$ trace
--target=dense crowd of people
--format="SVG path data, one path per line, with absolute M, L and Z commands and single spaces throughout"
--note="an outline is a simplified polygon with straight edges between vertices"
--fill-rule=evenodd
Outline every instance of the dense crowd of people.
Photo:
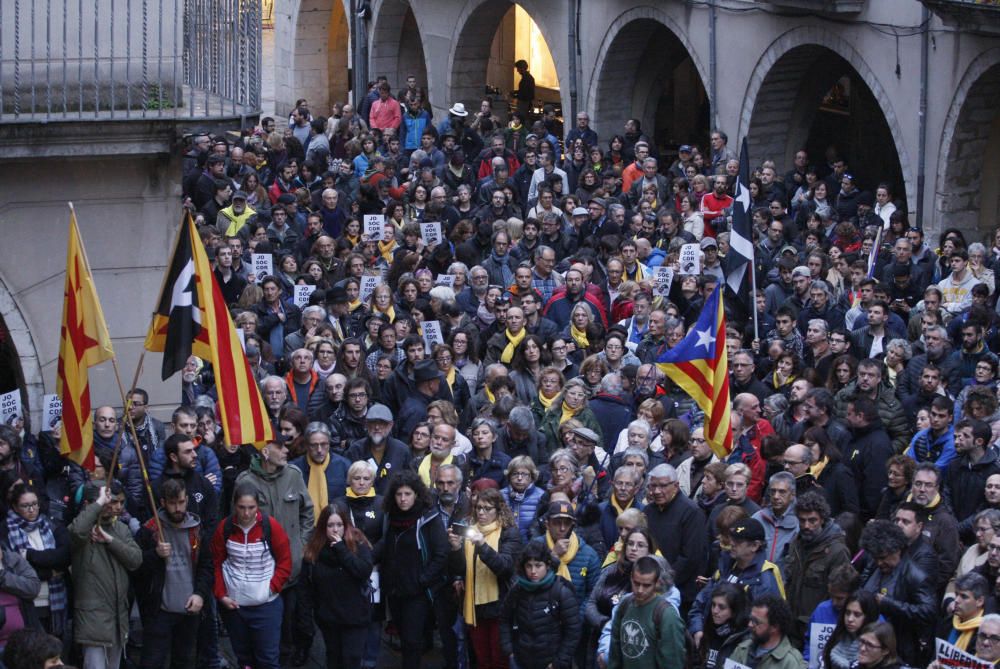
M 112 405 L 94 411 L 96 472 L 85 472 L 58 452 L 58 428 L 35 435 L 0 425 L 0 477 L 8 522 L 1 527 L 0 643 L 18 628 L 46 630 L 89 669 L 116 669 L 127 647 L 140 667 L 221 667 L 220 636 L 226 635 L 240 667 L 302 666 L 320 633 L 329 669 L 372 668 L 398 651 L 402 667 L 415 668 L 434 644 L 444 668 L 722 668 L 728 659 L 755 669 L 927 667 L 939 638 L 991 665 L 1000 658 L 996 589 L 1000 568 L 1000 479 L 996 285 L 1000 244 L 969 243 L 960 230 L 946 228 L 934 249 L 886 184 L 857 184 L 846 158 L 832 150 L 817 164 L 802 150 L 784 173 L 770 160 L 756 167 L 750 184 L 756 286 L 753 306 L 726 300 L 733 451 L 719 454 L 707 443 L 702 410 L 656 363 L 682 341 L 725 274 L 738 163 L 724 132 L 712 131 L 709 146 L 656 147 L 634 119 L 603 141 L 583 111 L 563 138 L 552 109 L 532 120 L 525 105 L 502 122 L 486 99 L 474 113 L 458 102 L 436 120 L 412 76 L 395 97 L 386 81 L 376 81 L 360 109 L 339 104 L 324 118 L 301 100 L 286 121 L 269 118 L 239 140 L 195 135 L 184 159 L 183 192 L 242 337 L 276 436 L 262 448 L 228 443 L 218 424 L 215 371 L 194 356 L 183 370 L 179 405 L 167 426 L 148 413 L 148 394 L 134 388 L 127 408 L 137 440 Z M 700 272 L 685 275 L 678 258 L 684 244 L 699 244 Z M 652 279 L 660 265 L 676 272 L 667 290 Z M 258 272 L 254 256 L 270 256 L 273 272 Z

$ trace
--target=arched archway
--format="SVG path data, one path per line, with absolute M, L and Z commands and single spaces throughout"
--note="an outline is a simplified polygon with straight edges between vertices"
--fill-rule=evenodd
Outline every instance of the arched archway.
M 348 101 L 349 85 L 349 43 L 350 37 L 345 0 L 274 0 L 269 8 L 265 2 L 264 11 L 271 14 L 273 30 L 265 30 L 263 36 L 263 99 L 265 113 L 272 110 L 278 114 L 286 114 L 299 97 L 307 100 L 314 115 L 328 116 L 332 101 Z
M 824 152 L 831 144 L 844 157 L 863 189 L 874 191 L 879 182 L 886 181 L 893 187 L 895 199 L 904 201 L 911 211 L 916 204 L 914 174 L 903 142 L 900 127 L 888 96 L 869 67 L 855 50 L 841 39 L 814 28 L 801 28 L 784 34 L 770 46 L 758 62 L 748 86 L 741 115 L 741 134 L 747 137 L 752 162 L 758 163 L 766 159 L 774 160 L 780 170 L 791 168 L 796 150 L 806 147 L 812 164 L 824 165 Z
M 416 77 L 418 87 L 422 88 L 430 95 L 431 87 L 423 49 L 422 36 L 416 17 L 408 0 L 383 0 L 374 10 L 369 76 L 372 80 L 381 75 L 386 76 L 393 92 L 405 87 L 407 76 L 412 75 Z
M 42 372 L 34 339 L 21 311 L 1 277 L 0 280 L 0 393 L 5 393 L 15 390 L 20 390 L 23 409 L 26 420 L 26 429 L 37 429 L 36 425 L 30 421 L 33 416 L 31 409 L 41 407 L 44 390 Z
M 552 60 L 554 72 L 549 73 L 553 81 L 545 83 L 536 76 L 536 89 L 535 102 L 555 103 L 564 116 L 570 113 L 569 98 L 565 91 L 562 64 L 556 55 L 564 52 L 554 40 L 563 38 L 546 30 L 546 23 L 541 11 L 545 5 L 536 5 L 535 0 L 523 0 L 517 3 L 507 0 L 474 0 L 467 4 L 458 21 L 448 65 L 450 97 L 444 107 L 460 101 L 471 111 L 478 110 L 480 101 L 487 95 L 486 87 L 499 88 L 499 94 L 491 96 L 504 101 L 502 105 L 494 103 L 494 111 L 503 121 L 506 116 L 505 105 L 516 85 L 513 67 L 515 50 L 522 47 L 514 43 L 526 40 L 525 24 L 532 23 L 532 30 L 537 30 L 538 47 L 547 51 Z M 516 5 L 522 9 L 521 21 L 516 25 Z
M 710 102 L 703 83 L 707 78 L 706 73 L 680 28 L 668 14 L 650 7 L 640 7 L 624 13 L 612 22 L 600 47 L 596 61 L 587 105 L 603 138 L 622 133 L 625 121 L 633 117 L 640 121 L 643 132 L 654 140 L 657 146 L 673 148 L 680 144 L 694 141 L 706 146 L 710 128 Z
M 993 49 L 983 53 L 969 66 L 954 96 L 943 130 L 934 205 L 936 228 L 957 227 L 964 231 L 968 240 L 990 240 L 1000 214 L 1000 114 L 995 103 L 1000 95 L 1000 49 Z

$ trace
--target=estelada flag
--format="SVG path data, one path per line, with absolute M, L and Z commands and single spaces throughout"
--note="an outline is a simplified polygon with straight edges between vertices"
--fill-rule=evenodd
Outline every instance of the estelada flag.
M 62 403 L 62 428 L 59 449 L 72 460 L 90 471 L 94 468 L 92 415 L 89 387 L 89 368 L 112 358 L 114 352 L 85 251 L 81 240 L 75 213 L 70 204 L 70 220 L 63 310 L 57 376 L 57 393 Z
M 229 444 L 255 443 L 260 448 L 274 435 L 260 391 L 243 350 L 225 301 L 217 284 L 206 253 L 191 217 L 186 216 L 174 248 L 144 347 L 150 351 L 163 353 L 162 379 L 166 380 L 182 369 L 191 354 L 210 362 L 214 372 L 222 425 Z
M 731 451 L 733 439 L 730 418 L 730 399 L 726 345 L 725 318 L 720 284 L 715 289 L 704 305 L 699 317 L 690 333 L 674 347 L 663 352 L 656 360 L 658 367 L 681 388 L 686 391 L 704 412 L 704 437 L 720 460 L 725 459 Z

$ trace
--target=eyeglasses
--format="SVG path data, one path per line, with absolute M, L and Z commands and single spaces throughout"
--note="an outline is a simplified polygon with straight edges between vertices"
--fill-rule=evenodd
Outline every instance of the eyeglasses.
M 859 646 L 865 648 L 877 650 L 884 647 L 879 643 L 870 641 L 862 637 L 859 641 Z
M 356 392 L 348 394 L 349 399 L 360 399 L 367 398 L 369 395 L 365 392 Z
M 573 471 L 572 468 L 565 466 L 555 467 L 555 471 L 559 473 L 569 473 Z
M 18 507 L 25 510 L 31 510 L 39 508 L 39 502 L 32 502 L 28 503 L 19 504 Z
M 1000 553 L 1000 546 L 999 546 L 991 544 L 987 546 L 987 551 L 990 553 Z
M 475 505 L 475 511 L 483 513 L 494 511 L 496 507 L 489 505 Z
M 801 461 L 784 460 L 783 465 L 787 467 L 792 466 L 804 464 L 804 463 L 805 462 Z
M 990 644 L 995 644 L 1000 643 L 1000 635 L 995 635 L 985 634 L 980 631 L 977 635 L 977 639 L 980 641 L 984 641 Z
M 522 471 L 511 472 L 509 478 L 512 479 L 530 478 L 531 476 L 530 472 Z

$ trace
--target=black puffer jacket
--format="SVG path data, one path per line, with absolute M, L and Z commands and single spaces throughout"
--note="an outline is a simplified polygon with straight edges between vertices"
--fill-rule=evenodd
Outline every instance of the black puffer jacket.
M 500 614 L 501 604 L 506 598 L 515 569 L 517 559 L 523 546 L 517 525 L 501 529 L 498 550 L 494 550 L 486 543 L 475 548 L 476 559 L 480 561 L 493 572 L 497 579 L 500 595 L 498 601 L 476 605 L 476 620 L 496 619 Z M 449 569 L 450 573 L 464 576 L 466 572 L 466 560 L 464 546 L 458 550 L 454 550 L 450 552 Z M 473 584 L 465 583 L 466 589 Z
M 572 665 L 574 653 L 580 638 L 582 625 L 579 605 L 572 586 L 560 577 L 551 574 L 551 584 L 534 591 L 527 591 L 519 583 L 513 587 L 503 603 L 500 616 L 500 645 L 505 656 L 514 655 L 518 666 L 524 669 L 544 669 L 550 665 L 555 669 L 569 669 Z
M 303 572 L 307 585 L 304 591 L 310 599 L 317 623 L 321 626 L 333 627 L 343 625 L 357 626 L 366 624 L 371 620 L 372 606 L 368 587 L 373 565 L 372 549 L 360 541 L 353 552 L 347 548 L 346 542 L 341 541 L 333 546 L 326 545 L 320 551 L 315 563 L 303 562 Z

